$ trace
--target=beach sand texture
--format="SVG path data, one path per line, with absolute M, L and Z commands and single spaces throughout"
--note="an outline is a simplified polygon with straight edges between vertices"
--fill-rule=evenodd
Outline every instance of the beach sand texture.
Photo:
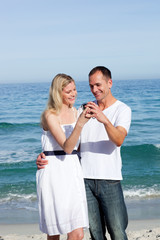
M 43 234 L 39 231 L 38 224 L 10 224 L 2 225 L 4 224 L 0 225 L 0 240 L 46 240 L 46 234 Z M 160 240 L 160 219 L 155 219 L 157 220 L 140 220 L 130 221 L 127 230 L 128 239 L 131 240 Z M 88 231 L 85 232 L 84 240 L 89 240 L 90 236 Z M 63 235 L 60 239 L 65 240 L 67 236 Z M 110 240 L 110 238 L 107 233 L 107 240 Z

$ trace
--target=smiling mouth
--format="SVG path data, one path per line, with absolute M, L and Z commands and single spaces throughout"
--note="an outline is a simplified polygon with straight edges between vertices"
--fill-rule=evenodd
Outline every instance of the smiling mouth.
M 97 97 L 101 95 L 99 93 L 95 93 L 94 96 Z

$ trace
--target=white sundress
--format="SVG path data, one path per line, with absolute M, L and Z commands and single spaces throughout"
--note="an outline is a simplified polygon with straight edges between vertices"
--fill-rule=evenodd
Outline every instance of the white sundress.
M 66 234 L 78 228 L 88 228 L 88 216 L 86 196 L 84 183 L 82 169 L 79 160 L 78 156 L 74 154 L 69 155 L 47 156 L 48 164 L 44 169 L 37 170 L 36 176 L 37 188 L 37 192 L 39 211 L 39 220 L 40 230 L 45 233 L 49 235 L 53 235 Z M 43 131 L 41 140 L 43 151 L 49 151 L 62 150 L 62 149 L 51 134 L 50 131 Z M 61 125 L 62 128 L 68 138 L 72 131 L 76 123 L 71 124 Z M 74 148 L 77 149 L 77 146 Z

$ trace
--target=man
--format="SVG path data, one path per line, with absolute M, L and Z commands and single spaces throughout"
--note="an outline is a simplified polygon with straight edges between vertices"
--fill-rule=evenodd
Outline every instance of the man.
M 126 207 L 120 181 L 122 177 L 121 169 L 122 165 L 121 160 L 120 148 L 129 130 L 131 119 L 131 109 L 125 104 L 115 98 L 111 93 L 112 81 L 110 70 L 102 66 L 99 66 L 92 69 L 89 74 L 89 83 L 92 94 L 96 97 L 96 101 L 87 103 L 87 105 L 90 109 L 90 114 L 92 114 L 92 118 L 87 122 L 82 131 L 81 136 L 81 143 L 80 147 L 81 163 L 84 175 L 88 206 L 90 227 L 90 232 L 92 240 L 102 240 L 106 239 L 105 234 L 105 226 L 106 226 L 112 240 L 126 240 L 127 236 L 125 230 L 128 223 L 128 219 Z M 43 162 L 40 155 L 37 159 L 37 164 L 39 168 L 43 167 Z

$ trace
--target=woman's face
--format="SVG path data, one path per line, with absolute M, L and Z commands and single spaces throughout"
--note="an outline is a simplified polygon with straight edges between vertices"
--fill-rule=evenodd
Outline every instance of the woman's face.
M 69 105 L 73 105 L 75 103 L 76 95 L 77 97 L 77 92 L 76 87 L 74 82 L 72 82 L 68 84 L 62 91 L 62 100 L 64 104 Z

